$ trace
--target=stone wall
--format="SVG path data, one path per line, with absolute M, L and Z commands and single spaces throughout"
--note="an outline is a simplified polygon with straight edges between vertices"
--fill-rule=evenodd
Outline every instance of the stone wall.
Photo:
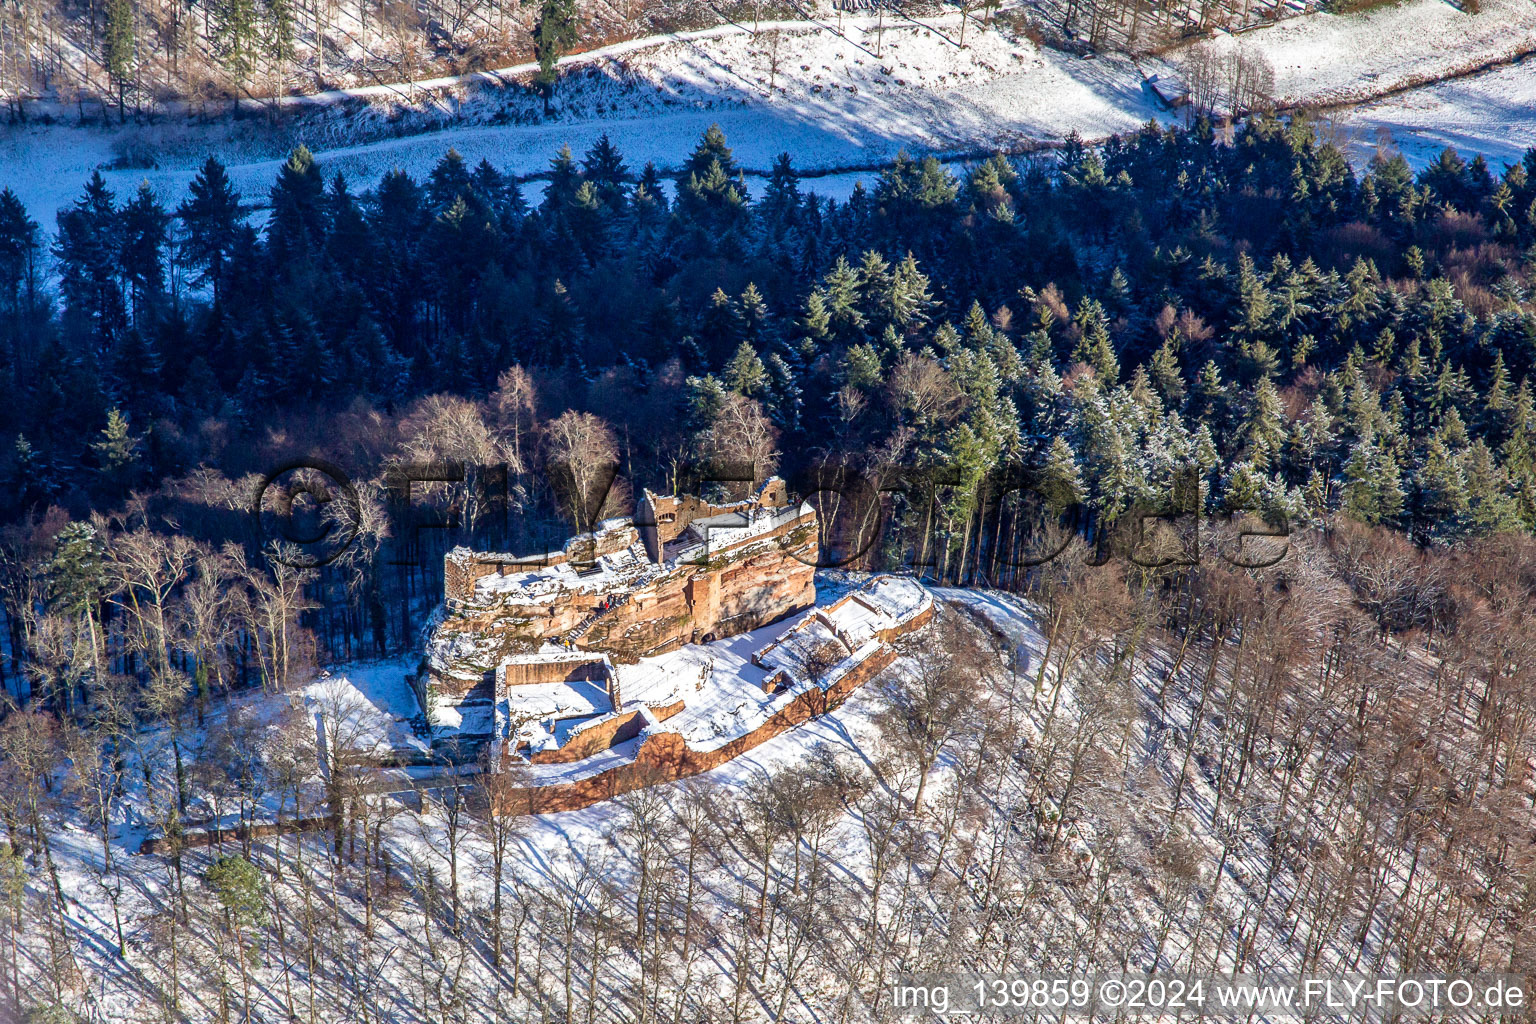
M 444 578 L 444 593 L 448 600 L 461 603 L 470 601 L 474 598 L 475 584 L 479 579 L 493 575 L 536 571 L 541 568 L 567 563 L 590 563 L 599 556 L 623 551 L 640 542 L 640 531 L 627 519 L 607 520 L 592 532 L 575 535 L 567 540 L 562 549 L 529 556 L 473 552 L 467 548 L 455 548 L 445 555 Z
M 715 564 L 685 565 L 632 594 L 628 601 L 600 617 L 575 643 L 578 648 L 608 653 L 618 662 L 630 662 L 680 645 L 750 631 L 815 604 L 814 572 L 818 544 L 813 524 L 798 519 L 754 540 L 759 553 L 735 561 L 728 552 Z M 556 636 L 571 629 L 589 612 L 587 606 L 557 605 L 552 616 L 537 627 L 546 636 Z
M 721 637 L 757 628 L 814 605 L 814 568 L 819 550 L 813 512 L 753 538 L 738 554 L 727 550 L 703 564 L 682 564 L 632 593 L 628 601 L 603 614 L 576 642 L 577 648 L 612 654 L 617 661 L 630 661 L 708 636 Z M 473 594 L 475 580 L 497 572 L 499 563 L 474 561 L 486 557 L 457 549 L 445 558 L 445 590 L 454 602 L 453 613 L 437 627 L 443 635 L 466 634 L 522 641 L 523 649 L 534 650 L 542 641 L 569 633 L 598 608 L 605 595 L 571 592 L 554 601 L 523 605 L 504 601 L 485 608 L 467 604 L 455 594 Z M 509 571 L 514 571 L 514 562 L 500 563 Z
M 616 714 L 573 735 L 564 746 L 551 750 L 538 751 L 528 759 L 534 763 L 569 763 L 581 760 L 638 736 L 647 722 L 646 709 L 654 721 L 663 721 L 682 711 L 685 705 L 680 701 L 674 704 Z M 510 763 L 509 755 L 503 753 L 503 763 Z
M 782 733 L 841 705 L 849 694 L 888 667 L 897 657 L 894 648 L 886 646 L 862 661 L 825 691 L 814 689 L 800 694 L 755 730 L 710 751 L 693 751 L 680 734 L 663 732 L 652 735 L 643 742 L 634 761 L 578 782 L 510 790 L 496 809 L 503 813 L 549 813 L 580 809 L 642 787 L 672 781 L 708 771 Z M 914 629 L 932 619 L 931 608 L 906 627 Z
M 523 662 L 515 661 L 504 663 L 502 684 L 511 687 L 556 682 L 583 681 L 594 681 L 609 684 L 613 674 L 607 659 L 602 654 L 594 654 L 589 657 L 578 660 L 568 659 Z
M 334 819 L 327 817 L 288 819 L 275 822 L 217 828 L 189 829 L 174 840 L 167 837 L 157 837 L 144 839 L 137 852 L 141 854 L 174 854 L 178 848 L 183 850 L 218 845 L 225 843 L 240 844 L 246 839 L 258 839 L 320 830 L 334 825 Z
M 677 539 L 694 520 L 742 509 L 752 505 L 762 508 L 785 508 L 791 503 L 787 485 L 782 479 L 776 477 L 765 482 L 755 497 L 741 501 L 715 504 L 693 495 L 658 495 L 648 490 L 644 491 L 637 505 L 634 521 L 640 538 L 652 560 L 659 562 L 664 545 Z

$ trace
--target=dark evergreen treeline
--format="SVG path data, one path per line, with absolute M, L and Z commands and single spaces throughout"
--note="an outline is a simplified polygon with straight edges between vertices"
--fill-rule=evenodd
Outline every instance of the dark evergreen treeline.
M 490 394 L 509 365 L 534 370 L 541 409 L 590 408 L 624 430 L 626 456 L 653 464 L 682 456 L 732 392 L 762 404 L 789 465 L 827 456 L 948 467 L 972 481 L 1005 460 L 1061 469 L 1096 509 L 1111 511 L 1165 489 L 1179 467 L 1198 465 L 1212 502 L 1317 517 L 1338 510 L 1430 540 L 1536 526 L 1536 417 L 1529 379 L 1536 364 L 1536 314 L 1528 301 L 1536 239 L 1536 151 L 1501 173 L 1449 151 L 1416 176 L 1400 155 L 1379 156 L 1361 176 L 1305 122 L 1250 122 L 1225 146 L 1204 123 L 1189 131 L 1151 126 L 1092 151 L 1072 140 L 1050 159 L 984 161 L 957 177 L 935 160 L 898 159 L 873 189 L 837 203 L 802 192 L 786 154 L 763 186 L 749 189 L 720 131 L 710 130 L 670 184 L 650 164 L 636 173 L 606 138 L 579 160 L 563 150 L 538 205 L 487 162 L 471 168 L 451 151 L 422 182 L 396 170 L 362 191 L 298 148 L 278 174 L 262 225 L 211 157 L 177 210 L 164 210 L 147 188 L 118 198 L 95 176 L 49 238 L 8 191 L 0 194 L 0 288 L 7 401 L 0 409 L 8 515 L 59 503 L 77 515 L 205 463 L 258 472 L 251 438 L 326 436 L 314 425 L 364 399 L 386 418 L 426 393 Z

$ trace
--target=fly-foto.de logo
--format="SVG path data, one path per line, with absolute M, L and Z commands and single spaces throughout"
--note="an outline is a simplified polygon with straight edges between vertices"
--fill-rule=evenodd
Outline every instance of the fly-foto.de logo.
M 1063 558 L 1077 558 L 1094 567 L 1121 560 L 1148 569 L 1193 566 L 1214 557 L 1236 568 L 1264 568 L 1288 555 L 1291 520 L 1276 509 L 1233 509 L 1211 505 L 1200 475 L 1193 467 L 1175 474 L 1160 492 L 1109 503 L 1083 495 L 1078 481 L 1017 463 L 973 477 L 949 467 L 822 464 L 788 475 L 787 491 L 817 512 L 818 543 L 813 557 L 798 549 L 793 556 L 816 567 L 903 571 L 947 582 L 1008 580 Z M 383 544 L 385 562 L 416 565 L 423 531 L 481 547 L 519 547 L 518 562 L 533 567 L 564 555 L 538 540 L 592 532 L 616 493 L 640 493 L 642 487 L 622 477 L 616 464 L 581 469 L 550 463 L 539 478 L 511 472 L 506 464 L 480 465 L 454 461 L 392 465 L 362 485 L 333 461 L 295 457 L 260 477 L 249 507 L 258 538 L 272 560 L 298 568 L 319 568 L 345 556 L 365 535 Z M 750 463 L 687 464 L 655 477 L 650 489 L 659 493 L 749 495 L 764 484 L 766 473 Z M 631 518 L 637 530 L 653 527 L 641 502 Z M 541 512 L 539 494 L 555 496 Z

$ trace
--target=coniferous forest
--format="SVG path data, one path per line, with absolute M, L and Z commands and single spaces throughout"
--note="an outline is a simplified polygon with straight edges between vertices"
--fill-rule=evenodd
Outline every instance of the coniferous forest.
M 449 152 L 427 173 L 348 182 L 298 146 L 264 195 L 239 194 L 213 157 L 174 210 L 148 190 L 113 195 L 99 175 L 48 225 L 0 191 L 0 591 L 6 628 L 0 652 L 1 1012 L 40 1021 L 104 1019 L 98 997 L 148 1020 L 890 1020 L 886 983 L 909 968 L 1535 972 L 1536 862 L 1529 836 L 1536 729 L 1536 151 L 1502 169 L 1448 151 L 1418 172 L 1391 149 L 1356 168 L 1307 121 L 1261 117 L 1220 134 L 1207 122 L 961 166 L 903 156 L 844 202 L 818 197 L 782 155 L 767 179 L 747 178 L 714 128 L 668 179 L 604 141 L 523 182 Z M 770 778 L 643 788 L 605 807 L 606 837 L 561 853 L 516 861 L 547 821 L 492 813 L 503 774 L 471 771 L 399 799 L 392 770 L 323 666 L 387 664 L 400 682 L 442 593 L 443 551 L 456 542 L 525 554 L 632 506 L 641 489 L 743 488 L 772 472 L 819 496 L 824 553 L 856 569 L 910 569 L 937 586 L 941 617 L 833 728 L 862 759 L 823 744 Z M 1283 524 L 1290 550 L 1282 562 L 1100 558 L 1110 525 L 1169 507 L 1225 522 Z M 286 496 L 317 537 L 344 521 L 348 543 L 316 562 L 264 527 L 266 483 L 296 473 Z M 1006 494 L 1020 475 L 1045 484 L 1033 511 Z M 306 473 L 348 478 L 344 502 Z
M 9 191 L 0 192 L 0 281 L 6 402 L 0 410 L 13 650 L 26 651 L 27 584 L 66 521 L 111 514 L 126 529 L 171 524 L 203 544 L 259 546 L 241 516 L 257 479 L 295 455 L 324 455 L 386 496 L 390 466 L 453 462 L 470 467 L 464 486 L 416 485 L 473 532 L 477 467 L 508 466 L 519 527 L 499 536 L 514 547 L 561 538 L 581 519 L 547 469 L 563 459 L 617 463 L 614 504 L 641 486 L 678 486 L 680 467 L 723 459 L 790 474 L 835 464 L 872 478 L 893 468 L 944 473 L 937 517 L 945 537 L 922 561 L 945 579 L 987 570 L 985 547 L 986 482 L 1008 467 L 1044 473 L 1102 518 L 1168 499 L 1177 479 L 1198 476 L 1203 510 L 1250 510 L 1303 527 L 1342 519 L 1401 532 L 1422 548 L 1536 528 L 1536 314 L 1528 303 L 1536 254 L 1536 151 L 1500 172 L 1449 150 L 1416 175 L 1398 153 L 1381 152 L 1359 173 L 1306 122 L 1264 117 L 1220 141 L 1211 127 L 1145 129 L 1092 150 L 1071 139 L 1057 152 L 957 167 L 903 157 L 843 203 L 803 190 L 785 153 L 767 181 L 746 181 L 719 130 L 706 132 L 674 181 L 629 165 L 606 137 L 587 154 L 556 154 L 545 182 L 521 184 L 449 151 L 421 182 L 398 170 L 375 182 L 347 182 L 298 146 L 264 196 L 239 195 L 211 157 L 176 210 L 165 209 L 147 188 L 119 197 L 94 176 L 51 226 L 35 223 Z M 355 551 L 315 589 L 328 650 L 338 655 L 410 642 L 414 612 L 385 615 L 381 592 L 433 597 L 446 533 L 406 530 L 408 559 Z

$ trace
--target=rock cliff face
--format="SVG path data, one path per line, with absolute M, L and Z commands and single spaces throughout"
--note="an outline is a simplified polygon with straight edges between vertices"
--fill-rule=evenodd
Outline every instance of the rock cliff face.
M 657 496 L 646 491 L 635 516 L 604 521 L 594 532 L 572 538 L 562 551 L 531 557 L 453 549 L 445 558 L 445 601 L 430 625 L 425 669 L 419 685 L 427 712 L 493 698 L 495 667 L 507 656 L 556 649 L 601 652 L 617 663 L 631 663 L 646 655 L 755 629 L 815 604 L 814 571 L 818 553 L 816 512 L 808 505 L 790 500 L 782 481 L 770 480 L 754 499 L 718 506 L 694 497 Z

